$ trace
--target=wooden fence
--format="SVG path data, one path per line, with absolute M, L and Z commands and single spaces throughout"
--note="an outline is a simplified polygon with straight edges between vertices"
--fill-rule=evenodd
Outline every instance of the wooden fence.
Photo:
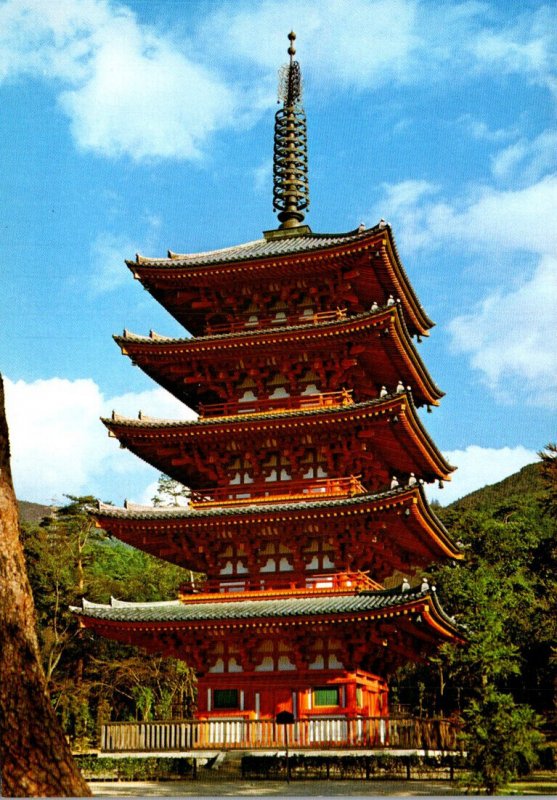
M 198 749 L 236 749 L 249 750 L 285 748 L 287 736 L 289 747 L 295 749 L 375 749 L 387 748 L 403 750 L 454 751 L 459 749 L 458 736 L 459 728 L 453 721 L 445 719 L 425 719 L 406 717 L 392 717 L 388 718 L 362 717 L 347 719 L 342 716 L 300 720 L 288 725 L 278 724 L 271 720 L 225 719 L 200 721 L 108 723 L 101 726 L 101 751 L 105 753 L 190 751 Z

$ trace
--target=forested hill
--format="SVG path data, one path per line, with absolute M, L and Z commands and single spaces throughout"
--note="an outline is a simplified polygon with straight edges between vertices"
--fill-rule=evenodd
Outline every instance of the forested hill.
M 36 503 L 20 500 L 18 500 L 19 515 L 20 523 L 33 524 L 39 523 L 44 517 L 52 517 L 56 511 L 56 507 L 52 506 L 48 506 Z
M 528 496 L 532 499 L 537 499 L 543 494 L 545 485 L 542 476 L 542 462 L 537 462 L 526 466 L 516 473 L 496 483 L 486 486 L 467 495 L 450 504 L 446 508 L 455 511 L 487 511 L 502 504 L 519 498 L 523 499 Z

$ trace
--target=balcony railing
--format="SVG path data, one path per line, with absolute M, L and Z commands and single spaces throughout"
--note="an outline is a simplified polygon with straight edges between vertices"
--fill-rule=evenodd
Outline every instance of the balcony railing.
M 184 583 L 180 588 L 181 595 L 185 597 L 194 594 L 199 598 L 200 595 L 231 594 L 242 592 L 242 599 L 255 599 L 262 596 L 277 595 L 275 596 L 292 595 L 304 596 L 310 588 L 312 595 L 359 590 L 383 590 L 384 586 L 370 578 L 366 572 L 319 572 L 308 571 L 301 577 L 293 571 L 279 572 L 259 573 L 256 577 L 245 575 L 224 575 L 195 583 Z
M 249 504 L 255 502 L 276 502 L 315 499 L 323 499 L 331 497 L 347 497 L 365 493 L 366 489 L 361 483 L 358 475 L 344 478 L 332 478 L 310 479 L 298 481 L 281 481 L 261 483 L 246 483 L 195 491 L 191 491 L 190 506 L 194 508 L 202 507 L 244 504 Z
M 453 720 L 404 717 L 360 717 L 348 719 L 339 716 L 299 720 L 289 725 L 276 724 L 274 720 L 235 719 L 229 718 L 195 721 L 144 722 L 128 723 L 110 723 L 101 725 L 101 753 L 183 752 L 211 749 L 261 750 L 285 747 L 287 734 L 290 749 L 390 749 L 445 752 L 459 750 L 459 727 Z
M 301 411 L 327 407 L 344 406 L 353 404 L 352 390 L 343 390 L 334 392 L 272 398 L 256 398 L 244 401 L 236 401 L 214 404 L 199 404 L 199 413 L 201 417 L 221 417 L 274 412 L 282 412 L 290 410 Z
M 284 326 L 291 326 L 303 324 L 314 324 L 344 319 L 348 313 L 346 308 L 338 308 L 334 310 L 319 312 L 309 315 L 294 315 L 258 317 L 254 315 L 230 322 L 214 324 L 208 323 L 206 326 L 206 335 L 210 335 Z

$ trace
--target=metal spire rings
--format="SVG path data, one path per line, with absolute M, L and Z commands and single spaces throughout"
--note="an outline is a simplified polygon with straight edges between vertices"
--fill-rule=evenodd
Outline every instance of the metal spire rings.
M 308 183 L 306 118 L 301 104 L 302 94 L 302 82 L 300 64 L 292 58 L 296 52 L 294 47 L 295 33 L 291 32 L 288 36 L 290 43 L 288 50 L 290 62 L 282 67 L 279 74 L 279 99 L 283 104 L 275 116 L 273 172 L 273 211 L 279 211 L 278 217 L 281 229 L 298 227 L 304 219 L 304 211 L 309 208 L 309 188 Z

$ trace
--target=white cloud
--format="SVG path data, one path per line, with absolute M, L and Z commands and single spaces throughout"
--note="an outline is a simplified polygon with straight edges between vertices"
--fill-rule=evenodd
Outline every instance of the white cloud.
M 163 419 L 196 419 L 196 414 L 161 387 L 154 389 L 146 390 L 142 392 L 132 392 L 119 395 L 104 401 L 104 408 L 116 411 L 127 416 L 134 416 L 141 410 L 150 416 Z
M 98 417 L 110 415 L 113 408 L 128 416 L 135 416 L 139 410 L 158 418 L 192 418 L 193 413 L 161 388 L 106 399 L 92 379 L 71 380 L 56 378 L 28 383 L 21 381 L 13 382 L 5 377 L 6 405 L 9 425 L 15 490 L 19 498 L 42 503 L 61 502 L 64 494 L 90 494 L 122 502 L 121 491 L 140 494 L 144 486 L 156 480 L 157 472 L 129 452 L 120 449 L 115 439 L 109 439 Z
M 548 88 L 557 96 L 557 80 L 555 74 L 557 43 L 555 19 L 555 10 L 550 4 L 525 13 L 513 15 L 511 24 L 498 28 L 479 30 L 476 35 L 470 42 L 470 49 L 480 67 L 509 74 L 520 73 L 527 76 L 531 81 Z
M 473 139 L 481 141 L 494 142 L 498 143 L 508 141 L 515 138 L 519 135 L 519 131 L 518 127 L 491 129 L 484 120 L 479 120 L 469 114 L 464 114 L 457 120 L 457 124 L 461 129 L 463 126 Z
M 474 445 L 470 445 L 464 450 L 457 450 L 443 453 L 448 462 L 459 468 L 453 474 L 450 482 L 445 482 L 443 488 L 427 486 L 427 495 L 430 500 L 437 499 L 442 505 L 446 505 L 476 490 L 498 482 L 520 470 L 524 466 L 538 460 L 537 453 L 522 446 L 497 448 L 487 448 Z
M 62 0 L 52 3 L 41 0 L 8 0 L 0 9 L 0 78 L 12 79 L 23 74 L 55 81 L 60 90 L 59 102 L 70 119 L 72 132 L 79 148 L 112 157 L 127 155 L 136 160 L 151 157 L 199 158 L 208 135 L 218 128 L 230 124 L 236 102 L 233 89 L 213 71 L 187 58 L 188 45 L 184 43 L 178 44 L 145 25 L 140 25 L 131 10 L 104 0 Z
M 492 171 L 495 176 L 500 179 L 518 178 L 523 182 L 531 183 L 537 180 L 542 176 L 557 167 L 557 132 L 548 129 L 532 140 L 522 139 L 505 148 L 495 155 L 492 161 Z
M 137 252 L 153 252 L 156 248 L 155 243 L 157 234 L 161 224 L 159 216 L 147 214 L 145 221 L 141 243 L 134 242 L 127 236 L 105 231 L 98 234 L 92 244 L 90 250 L 91 267 L 90 274 L 90 287 L 93 295 L 103 294 L 128 284 L 130 275 L 124 264 L 124 253 L 130 258 Z
M 386 197 L 380 206 L 398 231 L 404 252 L 430 248 L 463 249 L 489 263 L 489 273 L 482 267 L 484 281 L 488 273 L 496 289 L 491 289 L 475 308 L 453 320 L 449 327 L 455 349 L 468 354 L 472 367 L 480 371 L 492 392 L 501 400 L 554 407 L 557 387 L 557 353 L 554 343 L 557 320 L 557 176 L 549 176 L 521 189 L 505 191 L 487 187 L 473 189 L 467 198 L 448 201 L 441 197 L 439 188 L 424 181 L 408 181 L 384 187 Z M 524 255 L 524 267 L 508 270 L 509 259 L 517 264 L 520 254 Z M 532 255 L 537 263 L 532 270 Z
M 457 317 L 449 325 L 454 348 L 469 355 L 472 367 L 481 371 L 489 388 L 507 403 L 518 397 L 529 404 L 557 408 L 557 349 L 555 345 L 555 333 L 557 329 L 557 258 L 545 256 L 541 260 L 532 278 L 523 282 L 517 289 L 506 293 L 500 290 L 486 297 L 471 313 Z
M 131 242 L 127 237 L 106 232 L 102 232 L 97 235 L 91 246 L 91 262 L 90 283 L 93 294 L 100 294 L 111 291 L 129 282 L 129 274 L 125 267 L 122 253 L 130 257 L 141 250 L 136 243 Z
M 349 87 L 358 91 L 390 85 L 475 78 L 486 72 L 497 75 L 519 73 L 531 80 L 552 89 L 557 39 L 551 9 L 544 7 L 525 15 L 500 13 L 481 2 L 444 3 L 421 0 L 352 0 L 349 10 L 344 0 L 322 0 L 318 3 L 301 3 L 297 0 L 266 0 L 256 4 L 239 0 L 232 8 L 226 3 L 208 16 L 201 26 L 202 41 L 209 49 L 219 48 L 219 57 L 234 61 L 249 60 L 255 65 L 274 72 L 279 58 L 285 54 L 285 32 L 293 28 L 300 36 L 299 51 L 304 73 L 310 75 L 311 84 Z
M 205 153 L 208 135 L 224 127 L 252 125 L 273 101 L 275 68 L 286 58 L 285 32 L 294 26 L 300 33 L 300 58 L 313 86 L 334 90 L 346 86 L 358 92 L 401 84 L 476 79 L 480 73 L 519 73 L 548 88 L 555 89 L 554 66 L 556 39 L 549 8 L 522 16 L 486 15 L 484 4 L 472 2 L 446 4 L 416 0 L 352 0 L 349 11 L 344 0 L 322 0 L 318 3 L 301 3 L 297 0 L 266 0 L 262 2 L 212 3 L 206 16 L 197 20 L 189 41 L 141 23 L 129 7 L 106 0 L 6 0 L 0 7 L 0 79 L 13 80 L 24 75 L 53 82 L 78 148 L 111 157 L 199 159 Z
M 72 132 L 80 148 L 111 156 L 130 155 L 137 160 L 148 157 L 172 157 L 195 159 L 200 157 L 204 139 L 217 128 L 227 124 L 234 112 L 233 92 L 205 68 L 190 61 L 167 43 L 127 23 L 123 32 L 112 27 L 106 33 L 92 60 L 93 71 L 88 81 L 78 88 L 66 91 L 60 97 L 62 107 L 71 119 Z
M 428 198 L 428 195 L 440 194 L 439 187 L 425 181 L 408 181 L 384 186 L 385 197 L 378 205 L 384 215 L 395 224 L 404 250 L 413 251 L 419 248 L 463 243 L 484 253 L 486 248 L 492 251 L 523 251 L 528 253 L 557 255 L 557 224 L 554 210 L 557 206 L 557 176 L 548 176 L 526 187 L 515 190 L 498 190 L 491 187 L 478 187 L 471 190 L 468 197 L 451 200 Z
M 417 3 L 413 0 L 352 0 L 349 10 L 341 0 L 323 0 L 319 3 L 301 3 L 297 0 L 267 0 L 260 3 L 238 3 L 232 8 L 226 4 L 208 18 L 202 28 L 202 37 L 211 49 L 217 41 L 222 53 L 233 59 L 247 59 L 275 74 L 280 60 L 286 61 L 286 33 L 293 29 L 299 32 L 300 38 L 298 50 L 304 70 L 319 76 L 320 82 L 354 86 L 361 89 L 392 80 L 405 80 L 410 73 L 409 61 L 413 51 L 419 44 L 416 32 Z M 396 36 L 389 36 L 387 31 L 396 31 Z

